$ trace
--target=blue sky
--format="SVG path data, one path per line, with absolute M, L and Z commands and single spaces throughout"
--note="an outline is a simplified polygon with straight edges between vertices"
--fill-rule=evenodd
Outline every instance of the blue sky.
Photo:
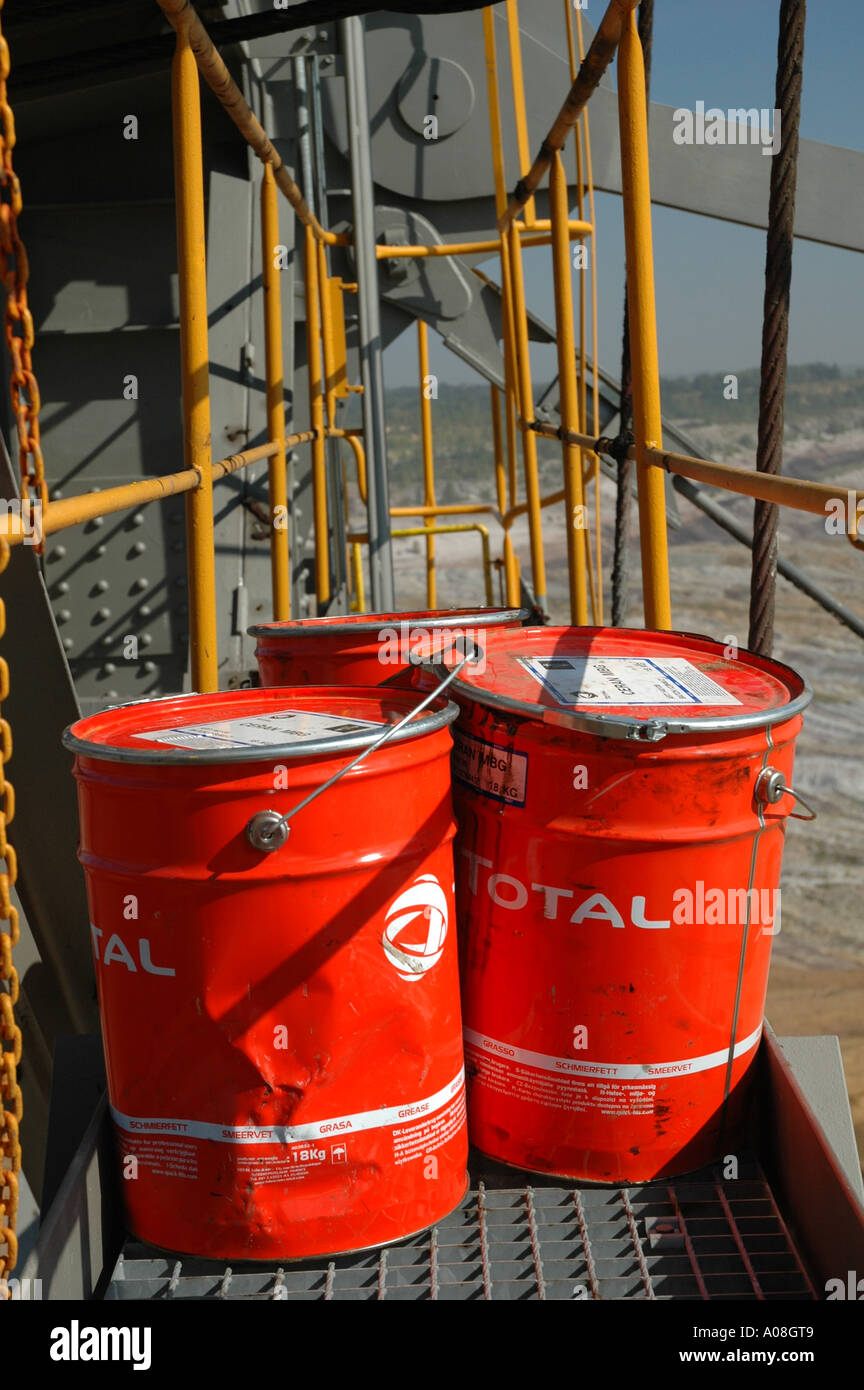
M 762 231 L 654 207 L 654 244 L 661 371 L 667 375 L 738 370 L 759 364 L 765 237 Z M 661 104 L 693 108 L 698 100 L 719 108 L 773 107 L 779 0 L 656 0 L 651 95 Z M 792 362 L 827 361 L 849 366 L 864 364 L 864 261 L 859 254 L 797 240 L 794 253 L 789 355 Z M 864 150 L 864 130 L 859 113 L 860 69 L 864 51 L 864 3 L 860 0 L 810 0 L 807 17 L 801 137 Z M 619 367 L 624 251 L 620 198 L 600 193 L 597 198 L 597 224 L 600 361 L 617 376 Z M 553 318 L 549 255 L 543 248 L 525 256 L 528 304 L 549 319 Z M 385 361 L 388 385 L 404 385 L 416 381 L 412 333 L 388 351 Z M 432 368 L 444 383 L 478 379 L 432 337 Z M 538 350 L 534 357 L 535 379 L 555 375 L 554 351 Z M 589 0 L 587 16 L 595 25 L 604 7 L 599 0 Z M 561 102 L 550 96 L 550 124 Z

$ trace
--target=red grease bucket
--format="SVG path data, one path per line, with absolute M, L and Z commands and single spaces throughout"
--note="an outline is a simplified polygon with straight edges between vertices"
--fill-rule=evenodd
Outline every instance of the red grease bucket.
M 470 1136 L 482 1153 L 528 1170 L 608 1183 L 641 1181 L 691 1170 L 735 1150 L 762 1025 L 772 935 L 779 929 L 778 886 L 786 817 L 793 812 L 793 747 L 811 691 L 792 669 L 745 651 L 732 660 L 709 638 L 664 632 L 546 627 L 489 635 L 483 675 L 469 668 L 450 687 L 461 706 L 453 758 L 457 820 L 457 911 L 462 933 L 462 985 Z
M 86 873 L 109 1086 L 129 1228 L 142 1240 L 185 1253 L 231 1259 L 306 1258 L 393 1242 L 437 1222 L 459 1204 L 467 1187 L 462 1040 L 453 905 L 452 813 L 449 764 L 456 707 L 441 698 L 304 807 L 296 808 L 420 702 L 410 692 L 314 687 L 182 696 L 123 706 L 79 721 L 63 737 L 76 756 L 81 826 L 80 858 Z M 271 822 L 290 812 L 290 833 L 276 833 Z
M 486 632 L 495 628 L 520 626 L 529 610 L 501 608 L 475 609 L 456 609 L 348 615 L 269 623 L 251 627 L 247 631 L 257 638 L 256 655 L 262 686 L 297 685 L 308 683 L 417 686 L 416 675 L 412 682 L 412 666 L 432 660 L 458 660 L 464 646 L 460 637 L 483 647 Z

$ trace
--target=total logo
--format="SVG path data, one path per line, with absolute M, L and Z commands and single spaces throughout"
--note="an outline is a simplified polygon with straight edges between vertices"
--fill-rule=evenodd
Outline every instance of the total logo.
M 426 874 L 421 876 L 391 904 L 387 912 L 382 944 L 386 957 L 395 968 L 400 978 L 407 982 L 417 981 L 432 969 L 442 957 L 448 926 L 448 905 L 443 889 L 434 874 Z

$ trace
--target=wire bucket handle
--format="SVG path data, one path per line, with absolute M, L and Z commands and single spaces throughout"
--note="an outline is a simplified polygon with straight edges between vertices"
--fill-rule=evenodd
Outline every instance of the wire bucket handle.
M 257 851 L 269 853 L 282 848 L 288 839 L 294 817 L 356 767 L 372 753 L 383 746 L 439 696 L 470 662 L 480 659 L 485 654 L 479 644 L 466 638 L 460 638 L 465 655 L 449 674 L 413 709 L 395 724 L 388 726 L 384 733 L 344 767 L 283 815 L 273 810 L 265 810 L 255 813 L 246 824 L 246 838 Z

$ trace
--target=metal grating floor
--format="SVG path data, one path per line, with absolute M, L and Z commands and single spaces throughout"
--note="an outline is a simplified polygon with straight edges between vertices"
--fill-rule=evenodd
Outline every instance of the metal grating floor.
M 815 1292 L 760 1167 L 750 1161 L 736 1181 L 725 1181 L 710 1170 L 682 1179 L 627 1188 L 564 1186 L 560 1180 L 533 1177 L 530 1185 L 515 1186 L 516 1171 L 485 1165 L 461 1207 L 431 1231 L 395 1246 L 337 1259 L 290 1263 L 277 1267 L 246 1263 L 227 1268 L 222 1262 L 175 1256 L 129 1241 L 119 1259 L 106 1295 L 107 1300 L 204 1299 L 301 1301 L 338 1300 L 626 1300 L 814 1300 Z

